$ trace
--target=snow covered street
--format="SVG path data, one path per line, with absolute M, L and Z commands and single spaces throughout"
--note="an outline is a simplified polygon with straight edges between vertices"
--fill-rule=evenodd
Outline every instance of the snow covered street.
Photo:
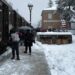
M 12 57 L 10 55 L 10 57 L 8 56 L 7 60 L 4 61 L 2 65 L 1 64 L 0 62 L 0 75 L 26 75 L 24 74 L 29 75 L 74 75 L 75 73 L 75 49 L 74 51 L 75 47 L 75 35 L 71 36 L 73 37 L 73 43 L 71 44 L 64 44 L 60 45 L 52 44 L 53 45 L 47 44 L 43 44 L 37 41 L 36 42 L 33 46 L 32 49 L 32 54 L 31 56 L 27 54 L 25 54 L 23 53 L 24 49 L 24 47 L 20 47 L 20 59 L 22 60 L 18 61 L 16 59 L 14 60 L 9 59 Z M 49 73 L 50 71 L 51 73 L 51 74 Z
M 0 75 L 75 75 L 75 0 L 0 0 Z M 18 46 L 19 44 L 19 48 Z M 10 48 L 11 47 L 13 48 Z M 27 50 L 28 49 L 30 50 Z
M 44 51 L 49 65 L 51 73 L 51 75 L 75 75 L 75 35 L 72 36 L 73 40 L 73 43 L 71 44 L 58 45 L 54 44 L 56 45 L 51 45 L 45 44 L 40 46 L 42 47 Z
M 44 52 L 40 50 L 37 50 L 40 48 L 36 45 L 35 44 L 32 48 L 32 55 L 31 56 L 28 54 L 23 53 L 24 51 L 24 47 L 20 47 L 19 51 L 20 49 L 20 60 L 15 60 L 17 59 L 11 60 L 11 55 L 8 56 L 10 57 L 6 56 L 8 57 L 4 57 L 4 59 L 3 64 L 1 60 L 2 65 L 1 63 L 0 65 L 0 75 L 50 75 L 49 70 L 45 57 Z

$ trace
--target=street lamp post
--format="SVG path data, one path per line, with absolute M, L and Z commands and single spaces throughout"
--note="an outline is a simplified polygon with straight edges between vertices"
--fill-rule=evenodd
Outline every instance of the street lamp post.
M 31 24 L 31 14 L 33 5 L 32 4 L 28 4 L 29 9 L 30 13 L 30 26 Z

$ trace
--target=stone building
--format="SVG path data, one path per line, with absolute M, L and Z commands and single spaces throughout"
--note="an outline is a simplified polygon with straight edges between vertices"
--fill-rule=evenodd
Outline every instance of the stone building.
M 56 8 L 46 8 L 48 9 L 44 9 L 42 12 L 42 27 L 41 28 L 45 30 L 52 30 L 50 31 L 55 30 L 59 30 L 61 27 L 61 22 L 59 13 L 58 13 Z

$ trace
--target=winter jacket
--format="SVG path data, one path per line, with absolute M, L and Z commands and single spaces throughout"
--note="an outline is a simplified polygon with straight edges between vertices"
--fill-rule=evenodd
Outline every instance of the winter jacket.
M 18 33 L 16 32 L 14 33 L 12 33 L 11 36 L 13 42 L 19 42 L 20 39 Z
M 24 42 L 25 46 L 32 46 L 33 40 L 33 34 L 29 32 L 26 32 L 25 36 L 24 34 L 24 40 L 25 38 Z

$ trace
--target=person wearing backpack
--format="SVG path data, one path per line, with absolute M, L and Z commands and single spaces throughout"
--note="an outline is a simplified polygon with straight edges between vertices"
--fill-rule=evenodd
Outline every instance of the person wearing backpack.
M 19 46 L 18 48 L 20 39 L 18 34 L 19 33 L 15 31 L 17 30 L 13 28 L 11 35 L 12 43 L 12 47 L 11 45 L 12 49 L 12 58 L 10 59 L 14 59 L 16 54 L 17 57 L 15 58 L 18 60 L 20 60 L 19 53 Z

